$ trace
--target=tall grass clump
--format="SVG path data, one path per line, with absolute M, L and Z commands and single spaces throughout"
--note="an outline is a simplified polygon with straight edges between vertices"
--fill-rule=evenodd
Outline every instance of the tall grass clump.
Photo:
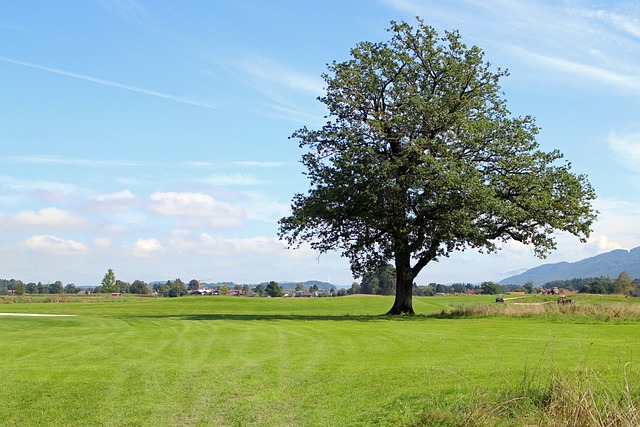
M 443 405 L 442 402 L 435 403 L 412 422 L 405 424 L 412 426 L 433 426 L 488 427 L 505 426 L 570 427 L 636 427 L 640 425 L 640 388 L 637 384 L 637 373 L 633 379 L 628 371 L 629 363 L 623 366 L 622 373 L 616 382 L 590 369 L 580 369 L 568 372 L 555 368 L 548 374 L 525 372 L 520 383 L 506 384 L 496 390 L 478 389 L 474 395 L 464 400 Z
M 640 304 L 626 304 L 622 303 L 604 304 L 577 304 L 563 305 L 552 302 L 543 302 L 541 303 L 526 303 L 461 305 L 455 306 L 449 310 L 444 310 L 435 317 L 449 317 L 453 318 L 462 317 L 533 317 L 537 316 L 550 317 L 564 316 L 587 317 L 602 321 L 623 320 L 640 320 Z

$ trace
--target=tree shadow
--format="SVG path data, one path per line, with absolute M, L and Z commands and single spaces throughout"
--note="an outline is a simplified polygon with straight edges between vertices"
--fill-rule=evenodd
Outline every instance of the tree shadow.
M 225 313 L 223 314 L 174 314 L 149 316 L 149 317 L 162 318 L 190 321 L 281 321 L 285 320 L 304 321 L 337 321 L 360 322 L 389 321 L 412 321 L 425 320 L 429 317 L 422 315 L 400 316 L 392 316 L 383 314 L 369 315 L 316 315 L 294 314 L 235 314 Z

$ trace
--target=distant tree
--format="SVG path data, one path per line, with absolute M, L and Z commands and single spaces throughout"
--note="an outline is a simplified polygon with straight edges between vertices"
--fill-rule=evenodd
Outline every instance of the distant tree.
M 619 274 L 619 275 L 614 284 L 613 293 L 620 294 L 627 296 L 635 296 L 637 289 L 628 273 L 624 271 Z
M 337 291 L 336 296 L 341 297 L 339 296 L 344 296 L 348 295 L 348 293 L 347 289 L 343 288 L 341 288 Z
M 347 292 L 349 295 L 353 295 L 361 293 L 361 287 L 359 283 L 357 282 L 353 282 L 350 288 Z
M 266 288 L 264 284 L 260 284 L 256 286 L 254 291 L 255 291 L 256 294 L 261 297 L 265 297 L 267 295 L 266 290 Z
M 154 285 L 154 289 L 157 293 L 160 296 L 164 297 L 168 297 L 169 296 L 170 288 L 171 290 L 169 283 L 171 282 L 166 282 L 168 283 Z
M 143 281 L 139 280 L 135 280 L 131 285 L 130 288 L 130 292 L 133 294 L 151 294 L 151 290 L 147 284 Z
M 317 284 L 313 284 L 309 289 L 310 292 L 315 293 L 313 292 L 318 292 L 319 290 L 319 286 L 318 288 Z
M 193 279 L 189 281 L 188 286 L 188 290 L 193 291 L 198 290 L 200 287 L 200 281 L 195 279 Z
M 219 289 L 220 294 L 224 295 L 228 295 L 230 290 L 229 291 L 229 287 L 226 285 L 221 285 Z
M 36 284 L 34 282 L 30 282 L 26 284 L 26 292 L 29 294 L 36 294 L 38 293 L 38 289 Z
M 272 281 L 267 284 L 266 288 L 266 292 L 268 296 L 275 297 L 280 297 L 284 295 L 284 291 L 278 283 L 274 281 Z
M 297 283 L 295 289 L 295 291 L 301 292 L 305 292 L 307 290 L 304 284 L 305 283 Z
M 529 281 L 527 281 L 523 286 L 524 289 L 527 294 L 532 294 L 533 292 L 534 287 L 533 282 Z
M 52 294 L 59 294 L 63 293 L 64 287 L 62 283 L 63 282 L 57 281 L 54 283 L 49 285 L 49 293 Z
M 246 284 L 242 286 L 242 292 L 244 296 L 247 296 L 251 295 L 251 289 L 249 285 Z
M 387 264 L 363 275 L 361 286 L 361 292 L 364 294 L 391 295 L 395 292 L 396 280 L 395 269 L 391 264 Z
M 435 284 L 431 284 L 426 286 L 417 286 L 414 282 L 413 295 L 418 296 L 434 296 L 435 294 Z
M 464 293 L 466 291 L 466 287 L 464 284 L 460 283 L 455 283 L 450 286 L 450 289 L 453 293 L 460 294 Z
M 116 292 L 125 293 L 130 293 L 130 283 L 125 281 L 120 280 L 116 280 Z
M 102 280 L 101 284 L 102 288 L 102 292 L 106 293 L 110 293 L 117 292 L 118 288 L 116 284 L 116 278 L 113 271 L 110 267 Z
M 75 294 L 79 292 L 79 289 L 72 283 L 68 284 L 64 287 L 64 293 L 69 294 Z
M 321 252 L 339 250 L 349 259 L 353 274 L 358 277 L 384 263 L 393 261 L 397 275 L 396 298 L 388 314 L 412 314 L 412 283 L 425 266 L 458 250 L 477 249 L 493 252 L 499 250 L 501 242 L 514 240 L 531 246 L 536 255 L 543 257 L 556 247 L 553 232 L 568 232 L 585 242 L 597 214 L 590 205 L 596 194 L 585 176 L 572 173 L 570 162 L 563 162 L 560 151 L 541 151 L 536 140 L 538 129 L 532 116 L 512 117 L 499 82 L 508 73 L 501 69 L 493 69 L 478 46 L 466 47 L 457 31 L 439 33 L 419 19 L 416 28 L 404 22 L 391 22 L 389 41 L 376 43 L 364 42 L 357 44 L 347 61 L 331 63 L 325 75 L 326 95 L 318 99 L 328 108 L 327 120 L 320 129 L 303 128 L 292 134 L 307 151 L 301 158 L 311 185 L 309 191 L 294 195 L 291 215 L 280 220 L 279 236 L 295 248 L 304 243 Z
M 502 288 L 497 284 L 493 282 L 489 281 L 490 282 L 483 282 L 480 286 L 480 293 L 483 294 L 488 295 L 492 295 L 499 294 L 503 292 Z
M 181 279 L 178 278 L 173 281 L 170 281 L 167 283 L 169 287 L 168 297 L 179 297 L 187 294 L 188 290 L 186 286 L 181 280 Z
M 43 294 L 48 293 L 48 287 L 46 287 L 40 282 L 38 282 L 37 287 L 37 293 L 39 294 Z
M 613 292 L 613 282 L 607 278 L 601 277 L 599 278 L 590 278 L 588 282 L 584 283 L 580 291 L 581 293 L 602 294 L 607 294 Z
M 15 295 L 17 295 L 21 296 L 26 294 L 26 286 L 24 283 L 20 283 L 16 285 L 15 290 Z

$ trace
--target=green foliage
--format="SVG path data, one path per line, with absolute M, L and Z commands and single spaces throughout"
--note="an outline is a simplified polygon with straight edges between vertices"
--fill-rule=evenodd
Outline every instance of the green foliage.
M 490 252 L 498 250 L 498 242 L 512 239 L 530 245 L 538 256 L 544 256 L 556 247 L 552 232 L 565 231 L 585 241 L 596 213 L 591 206 L 595 193 L 584 175 L 573 174 L 569 163 L 561 163 L 562 154 L 558 151 L 542 152 L 535 139 L 538 130 L 532 117 L 510 117 L 499 82 L 507 73 L 499 69 L 493 71 L 479 48 L 464 46 L 457 32 L 447 32 L 442 36 L 419 19 L 417 29 L 404 22 L 391 24 L 389 41 L 380 43 L 361 42 L 351 52 L 351 59 L 341 63 L 333 62 L 324 76 L 327 86 L 326 96 L 319 98 L 329 110 L 329 121 L 319 130 L 303 128 L 292 134 L 308 152 L 301 157 L 311 184 L 309 192 L 294 195 L 292 215 L 280 220 L 279 236 L 295 247 L 305 241 L 321 252 L 339 249 L 350 261 L 354 275 L 360 276 L 393 260 L 397 276 L 397 298 L 391 313 L 412 313 L 411 294 L 413 280 L 427 264 L 454 251 L 472 248 Z
M 396 275 L 395 268 L 391 265 L 388 264 L 383 266 L 372 272 L 365 273 L 362 278 L 362 282 L 360 286 L 360 293 L 366 294 L 387 295 L 392 295 L 395 293 L 396 285 Z
M 188 286 L 188 290 L 193 291 L 198 290 L 200 287 L 200 281 L 196 280 L 197 279 L 193 279 L 189 281 Z
M 151 294 L 152 292 L 148 285 L 143 281 L 139 280 L 135 280 L 131 285 L 129 289 L 130 293 L 135 294 Z
M 266 287 L 265 291 L 268 296 L 273 297 L 280 297 L 284 296 L 284 291 L 277 282 L 273 281 L 270 281 Z
M 18 285 L 17 283 L 15 290 L 15 294 L 19 296 L 27 294 L 26 293 L 26 286 L 23 284 L 25 283 L 19 283 Z
M 109 293 L 118 292 L 118 287 L 117 287 L 115 274 L 111 268 L 109 268 L 103 279 L 101 283 L 102 288 L 102 292 Z
M 267 295 L 266 290 L 266 288 L 264 284 L 260 284 L 255 287 L 255 292 L 258 296 L 263 297 Z
M 489 281 L 487 282 L 483 282 L 480 286 L 480 293 L 484 295 L 494 295 L 503 293 L 503 290 L 501 286 L 496 283 Z

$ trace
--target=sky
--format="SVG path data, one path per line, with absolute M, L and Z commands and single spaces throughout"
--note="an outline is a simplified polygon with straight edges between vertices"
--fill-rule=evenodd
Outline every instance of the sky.
M 517 116 L 532 115 L 541 129 L 538 140 L 543 151 L 559 149 L 572 164 L 574 173 L 587 174 L 598 196 L 593 206 L 601 213 L 586 244 L 571 235 L 557 235 L 558 248 L 546 259 L 535 258 L 532 248 L 510 241 L 495 255 L 463 251 L 428 265 L 416 279 L 417 284 L 496 281 L 544 263 L 577 260 L 615 249 L 640 247 L 640 5 L 637 1 L 383 0 L 364 0 L 308 2 L 281 0 L 72 0 L 54 3 L 29 0 L 0 4 L 0 279 L 98 285 L 110 267 L 120 280 L 170 280 L 248 283 L 319 280 L 347 286 L 354 281 L 347 261 L 337 253 L 318 254 L 306 247 L 291 251 L 277 236 L 278 220 L 289 214 L 292 196 L 309 188 L 299 160 L 303 152 L 290 134 L 302 127 L 318 128 L 324 123 L 323 78 L 328 62 L 345 60 L 358 41 L 388 41 L 390 20 L 414 23 L 417 15 L 440 32 L 458 29 L 465 44 L 479 46 L 491 64 L 511 72 L 501 83 L 511 112 Z

